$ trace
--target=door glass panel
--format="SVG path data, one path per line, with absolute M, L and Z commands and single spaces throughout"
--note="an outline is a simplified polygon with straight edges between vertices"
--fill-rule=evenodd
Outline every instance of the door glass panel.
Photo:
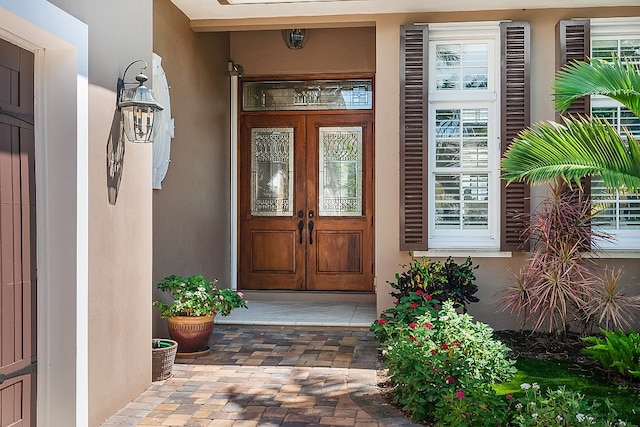
M 321 127 L 319 131 L 319 214 L 323 216 L 362 216 L 362 127 Z
M 255 216 L 293 216 L 293 205 L 294 169 L 293 162 L 294 128 L 252 128 L 251 133 L 251 213 Z

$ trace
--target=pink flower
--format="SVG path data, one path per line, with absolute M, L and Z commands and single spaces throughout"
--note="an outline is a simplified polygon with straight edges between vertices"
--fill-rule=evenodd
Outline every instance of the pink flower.
M 447 350 L 449 348 L 447 344 L 445 343 L 443 343 L 440 347 L 442 348 L 440 349 Z
M 461 344 L 462 343 L 458 340 L 454 340 L 452 344 L 455 346 L 460 346 Z
M 454 377 L 450 376 L 446 379 L 446 383 L 448 384 L 455 383 L 456 381 L 456 379 Z
M 457 398 L 461 399 L 465 397 L 465 393 L 460 390 L 458 390 L 455 394 Z
M 411 308 L 415 309 L 419 307 L 420 306 L 416 303 L 412 303 L 411 306 Z
M 512 399 L 513 397 L 513 395 L 511 394 L 506 394 L 506 399 Z
M 429 329 L 434 329 L 434 325 L 433 324 L 429 322 L 426 322 L 422 325 L 425 327 Z
M 437 304 L 434 306 L 435 310 L 440 310 L 440 306 L 441 305 Z
M 417 326 L 417 324 L 412 322 L 412 323 L 409 324 L 409 328 L 411 329 L 415 329 Z
M 428 294 L 427 294 L 423 297 L 427 300 L 431 300 L 432 299 L 432 295 Z
M 378 319 L 378 324 L 386 324 L 388 322 L 386 318 L 382 318 Z
M 423 295 L 424 293 L 424 291 L 420 289 L 415 292 L 417 295 Z

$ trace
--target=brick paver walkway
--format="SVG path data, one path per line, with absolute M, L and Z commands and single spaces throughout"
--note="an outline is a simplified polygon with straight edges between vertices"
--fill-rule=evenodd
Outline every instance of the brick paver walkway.
M 415 426 L 381 398 L 376 387 L 377 343 L 370 332 L 365 329 L 294 327 L 230 326 L 217 326 L 212 337 L 210 354 L 196 359 L 177 359 L 172 378 L 155 383 L 134 401 L 108 420 L 103 426 L 283 426 Z

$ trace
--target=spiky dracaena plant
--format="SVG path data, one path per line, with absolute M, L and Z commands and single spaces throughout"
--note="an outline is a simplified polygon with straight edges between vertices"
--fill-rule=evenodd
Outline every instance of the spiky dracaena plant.
M 623 272 L 622 269 L 615 270 L 606 268 L 604 272 L 603 278 L 592 294 L 588 305 L 583 314 L 583 323 L 588 324 L 595 323 L 606 330 L 625 329 L 630 326 L 635 315 L 634 311 L 640 310 L 640 296 L 631 296 L 625 294 L 625 289 L 621 287 L 619 282 Z
M 591 215 L 589 204 L 579 200 L 583 196 L 581 192 L 568 192 L 562 184 L 556 184 L 551 187 L 550 194 L 530 217 L 528 228 L 534 240 L 534 247 L 526 263 L 516 278 L 516 285 L 504 289 L 501 294 L 499 300 L 503 308 L 519 316 L 524 325 L 529 322 L 535 331 L 546 326 L 550 332 L 566 333 L 569 323 L 581 319 L 580 315 L 589 304 L 592 291 L 599 280 L 593 260 L 584 256 L 584 249 L 589 247 L 595 234 L 589 226 Z M 587 327 L 581 324 L 583 330 Z

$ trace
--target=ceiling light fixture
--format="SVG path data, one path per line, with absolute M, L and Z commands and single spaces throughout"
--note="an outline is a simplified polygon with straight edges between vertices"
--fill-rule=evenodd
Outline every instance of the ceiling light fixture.
M 281 31 L 283 39 L 286 45 L 290 49 L 297 50 L 302 49 L 308 40 L 309 30 L 303 29 L 287 29 Z

